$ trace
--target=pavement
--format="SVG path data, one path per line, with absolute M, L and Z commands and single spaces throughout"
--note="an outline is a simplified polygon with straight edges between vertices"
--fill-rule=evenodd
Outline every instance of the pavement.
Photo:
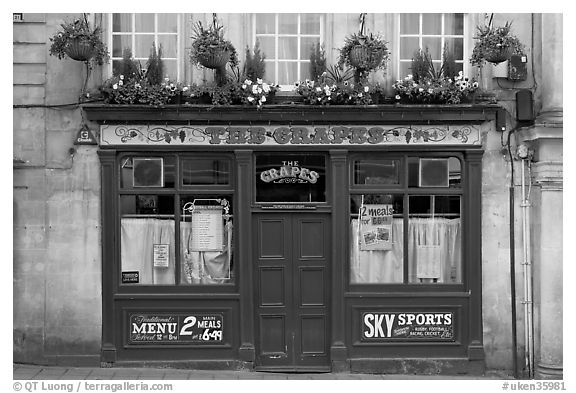
M 487 372 L 484 376 L 446 375 L 421 375 L 387 374 L 335 373 L 282 373 L 260 372 L 245 370 L 234 371 L 224 370 L 199 370 L 156 368 L 130 368 L 66 367 L 20 364 L 13 363 L 13 380 L 17 381 L 24 380 L 133 380 L 415 380 L 476 380 L 480 379 L 487 380 L 511 379 L 505 374 L 497 371 Z

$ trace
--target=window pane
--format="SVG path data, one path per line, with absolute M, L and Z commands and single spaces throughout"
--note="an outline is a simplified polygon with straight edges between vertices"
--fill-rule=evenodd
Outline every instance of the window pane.
M 158 35 L 158 45 L 162 45 L 162 58 L 176 58 L 177 54 L 177 37 L 174 35 Z
M 275 63 L 272 61 L 265 61 L 265 80 L 275 83 L 277 82 L 275 70 Z
M 164 76 L 169 78 L 172 80 L 176 80 L 177 78 L 177 65 L 175 60 L 163 60 L 164 66 Z
M 278 84 L 285 85 L 291 85 L 295 83 L 298 79 L 297 74 L 297 68 L 298 64 L 295 62 L 279 62 L 278 67 L 279 72 L 278 79 Z
M 401 27 L 401 34 L 419 34 L 419 14 L 410 13 L 408 14 L 401 14 L 401 19 L 400 23 Z
M 298 14 L 282 13 L 278 15 L 279 34 L 298 34 Z
M 403 283 L 404 250 L 403 241 L 403 196 L 388 194 L 365 194 L 351 196 L 350 209 L 351 216 L 350 227 L 350 278 L 352 284 Z
M 278 37 L 278 59 L 297 59 L 297 49 L 298 37 Z
M 448 187 L 462 187 L 462 173 L 460 160 L 456 157 L 452 157 L 445 159 L 421 159 L 417 157 L 410 157 L 408 160 L 408 187 L 414 187 L 427 186 L 431 186 L 439 180 L 441 171 L 442 173 L 446 169 L 442 166 L 437 166 L 436 171 L 434 171 L 434 162 L 445 164 L 447 160 L 448 173 Z M 423 161 L 427 166 L 426 168 L 420 167 Z M 424 176 L 423 184 L 420 181 L 420 176 Z M 442 178 L 442 182 L 445 183 L 445 179 Z M 433 166 L 429 166 L 431 162 Z
M 438 35 L 442 34 L 442 14 L 433 13 L 435 14 L 422 14 L 422 34 L 431 34 Z
M 444 35 L 464 35 L 464 18 L 463 14 L 444 14 L 445 22 L 445 28 Z
M 275 14 L 262 14 L 258 13 L 256 16 L 256 34 L 275 34 Z
M 423 196 L 409 196 L 408 254 L 409 282 L 425 284 L 436 283 L 462 283 L 461 252 L 461 231 L 460 208 L 460 196 L 444 196 L 427 195 Z
M 177 14 L 157 14 L 158 26 L 158 32 L 163 33 L 177 33 Z
M 401 37 L 401 42 L 400 55 L 401 59 L 412 59 L 415 53 L 419 48 L 419 41 L 418 37 Z
M 182 165 L 183 185 L 205 185 L 210 184 L 214 185 L 229 184 L 230 180 L 230 161 L 226 159 L 188 159 L 182 161 Z
M 260 49 L 262 54 L 264 54 L 266 59 L 271 60 L 275 59 L 275 38 L 273 37 L 258 37 L 258 41 L 260 45 Z
M 411 62 L 406 62 L 402 61 L 400 64 L 400 74 L 399 74 L 401 78 L 405 77 L 410 74 L 412 74 L 411 66 Z
M 446 38 L 445 40 L 446 46 L 449 52 L 452 53 L 455 58 L 455 59 L 460 60 L 464 58 L 463 49 L 463 38 Z
M 298 79 L 301 81 L 303 81 L 306 79 L 312 79 L 310 69 L 310 63 L 308 62 L 303 62 L 301 63 L 300 64 L 300 75 Z
M 175 159 L 172 155 L 160 158 L 156 157 L 142 157 L 135 156 L 122 158 L 121 169 L 121 187 L 130 189 L 136 187 L 140 188 L 144 187 L 161 188 L 174 188 L 175 172 Z
M 154 32 L 154 14 L 146 13 L 135 13 L 135 32 Z
M 233 199 L 231 195 L 198 195 L 182 197 L 180 208 L 182 212 L 180 227 L 181 284 L 188 285 L 203 285 L 226 284 L 234 282 L 234 268 L 232 252 L 233 214 L 232 203 Z
M 326 202 L 326 179 L 325 156 L 317 154 L 261 154 L 256 157 L 256 202 Z
M 359 160 L 354 162 L 354 183 L 357 184 L 400 184 L 400 160 Z
M 441 43 L 441 38 L 439 37 L 423 37 L 422 40 L 422 49 L 425 50 L 428 48 L 430 54 L 433 60 L 440 60 L 441 58 L 441 50 L 442 52 Z
M 154 41 L 154 35 L 137 35 L 135 38 L 136 45 L 133 51 L 133 56 L 136 58 L 143 58 L 148 59 L 150 52 L 152 48 L 152 44 Z
M 127 48 L 131 48 L 132 46 L 132 37 L 128 35 L 114 35 L 113 38 L 113 44 L 112 57 L 122 57 L 123 55 L 123 50 Z
M 301 14 L 301 19 L 300 34 L 320 34 L 320 14 Z
M 173 217 L 174 211 L 174 199 L 173 195 L 140 194 L 138 195 L 122 195 L 120 199 L 121 216 L 121 257 L 122 283 L 130 285 L 136 284 L 147 285 L 173 285 L 175 281 L 175 250 L 174 221 Z
M 318 44 L 319 42 L 319 38 L 315 37 L 302 37 L 300 40 L 301 44 L 300 51 L 300 59 L 309 60 L 310 58 L 311 51 L 312 45 Z
M 113 20 L 112 25 L 113 23 L 112 32 L 132 32 L 132 14 L 124 14 L 114 13 L 113 16 Z

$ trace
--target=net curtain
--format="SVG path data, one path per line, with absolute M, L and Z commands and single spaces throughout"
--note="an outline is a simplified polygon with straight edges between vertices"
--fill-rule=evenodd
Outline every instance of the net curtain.
M 462 279 L 461 246 L 461 219 L 433 218 L 410 218 L 408 229 L 408 251 L 409 283 L 426 283 L 430 282 L 445 283 L 460 283 Z M 358 284 L 393 283 L 403 283 L 403 260 L 404 242 L 403 219 L 399 218 L 392 221 L 392 250 L 360 251 L 359 242 L 359 228 L 357 219 L 351 220 L 350 231 L 351 235 L 350 246 L 350 267 L 351 283 Z

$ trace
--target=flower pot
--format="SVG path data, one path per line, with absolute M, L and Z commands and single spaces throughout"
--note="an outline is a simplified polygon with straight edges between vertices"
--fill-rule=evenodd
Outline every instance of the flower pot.
M 366 70 L 370 70 L 377 67 L 381 61 L 383 56 L 383 52 L 374 52 L 369 48 L 361 45 L 357 45 L 351 49 L 349 55 L 350 63 L 353 67 Z
M 230 58 L 230 52 L 226 51 L 217 50 L 213 52 L 200 55 L 198 55 L 198 60 L 201 65 L 207 68 L 212 69 L 220 69 L 224 67 Z
M 68 56 L 72 59 L 78 61 L 87 61 L 91 59 L 93 55 L 94 49 L 92 45 L 88 40 L 81 38 L 75 38 L 67 45 L 65 51 Z
M 486 52 L 484 57 L 486 61 L 491 63 L 496 64 L 503 62 L 510 59 L 510 58 L 513 53 L 513 47 L 500 47 L 502 48 L 490 50 Z

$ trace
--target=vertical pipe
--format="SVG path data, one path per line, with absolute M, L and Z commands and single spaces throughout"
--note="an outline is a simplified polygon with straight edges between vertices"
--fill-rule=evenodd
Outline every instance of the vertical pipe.
M 513 352 L 512 356 L 513 364 L 513 372 L 514 378 L 518 378 L 517 353 L 517 326 L 516 319 L 517 321 L 516 298 L 516 288 L 515 283 L 516 279 L 515 266 L 515 217 L 514 213 L 515 207 L 514 184 L 512 184 L 509 189 L 510 197 L 509 205 L 510 215 L 510 277 L 511 299 L 512 338 L 512 342 Z
M 526 197 L 525 186 L 525 171 L 526 159 L 522 159 L 521 174 L 521 186 L 522 204 L 521 202 L 523 221 L 522 219 L 523 233 L 523 253 L 524 259 L 523 263 L 524 269 L 524 300 L 525 326 L 525 343 L 526 347 L 525 356 L 525 360 L 529 378 L 533 378 L 533 363 L 534 361 L 533 340 L 532 289 L 532 272 L 530 258 L 531 258 L 530 251 L 529 220 L 529 208 L 530 204 Z

